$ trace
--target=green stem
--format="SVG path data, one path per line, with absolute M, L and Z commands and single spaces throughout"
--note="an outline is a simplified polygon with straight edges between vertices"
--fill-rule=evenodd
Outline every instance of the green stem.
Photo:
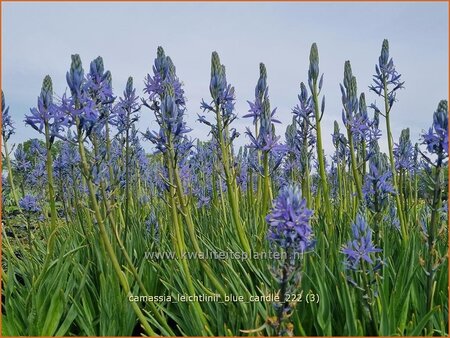
M 437 232 L 439 220 L 439 210 L 441 206 L 442 195 L 441 178 L 441 169 L 443 157 L 439 154 L 435 170 L 433 195 L 431 219 L 429 224 L 428 235 L 428 249 L 429 255 L 427 265 L 427 270 L 428 274 L 427 279 L 427 307 L 428 311 L 431 311 L 433 307 L 433 301 L 434 291 L 433 284 L 435 276 L 435 271 L 433 267 L 433 260 L 436 253 L 435 249 L 436 245 L 435 241 L 437 236 L 436 232 Z M 428 334 L 432 332 L 433 326 L 432 318 L 429 320 L 428 327 Z
M 127 112 L 127 123 L 126 130 L 125 151 L 125 222 L 124 235 L 125 241 L 127 235 L 129 224 L 129 170 L 129 112 Z
M 56 209 L 55 196 L 53 178 L 53 163 L 51 151 L 51 145 L 50 138 L 49 127 L 48 123 L 45 123 L 45 128 L 46 150 L 47 148 L 46 155 L 46 165 L 48 185 L 49 199 L 51 218 L 51 228 L 53 231 L 56 227 L 56 223 L 57 217 Z
M 325 168 L 323 149 L 321 133 L 321 118 L 319 110 L 320 106 L 318 100 L 318 86 L 316 78 L 313 83 L 313 90 L 312 92 L 314 104 L 315 119 L 316 123 L 317 141 L 316 143 L 317 157 L 319 165 L 319 173 L 321 180 L 321 184 L 324 202 L 325 204 L 325 213 L 327 225 L 328 232 L 330 232 L 332 224 L 331 206 L 330 202 L 328 186 L 327 178 Z
M 250 255 L 251 249 L 245 232 L 244 227 L 239 211 L 239 205 L 237 200 L 235 178 L 232 174 L 231 169 L 231 163 L 229 158 L 227 149 L 224 138 L 223 132 L 222 121 L 220 113 L 220 107 L 216 104 L 215 111 L 216 113 L 218 140 L 222 155 L 222 160 L 225 176 L 229 201 L 232 211 L 232 216 L 238 235 L 241 244 L 245 252 Z
M 108 211 L 108 218 L 111 224 L 111 226 L 114 232 L 115 238 L 124 257 L 127 263 L 127 266 L 131 271 L 141 290 L 144 295 L 150 295 L 145 286 L 142 280 L 129 255 L 119 235 L 115 220 L 112 213 Z M 174 333 L 168 325 L 166 319 L 161 315 L 153 302 L 148 302 L 150 308 L 155 318 L 164 328 L 167 332 L 168 335 L 174 335 Z M 100 184 L 104 205 L 106 210 L 110 210 L 111 207 L 109 202 L 103 180 Z
M 130 288 L 121 268 L 114 250 L 110 241 L 100 212 L 95 193 L 95 189 L 91 180 L 84 147 L 81 132 L 79 132 L 78 137 L 79 150 L 83 175 L 86 179 L 86 183 L 88 187 L 90 202 L 99 227 L 101 239 L 111 261 L 120 284 L 127 295 L 128 296 L 132 296 Z M 152 336 L 156 336 L 156 334 L 150 326 L 147 320 L 141 310 L 135 302 L 131 302 L 131 305 L 147 334 Z
M 10 185 L 11 193 L 12 196 L 17 207 L 19 207 L 19 201 L 15 188 L 13 177 L 11 164 L 9 155 L 9 151 L 5 140 L 3 143 L 5 155 L 4 154 L 8 173 L 8 180 Z
M 187 225 L 188 232 L 195 251 L 200 254 L 202 252 L 196 236 L 194 223 L 192 217 L 190 208 L 187 205 L 186 199 L 183 192 L 183 188 L 177 165 L 172 160 L 172 168 L 174 176 L 180 203 L 180 206 L 183 212 L 183 215 L 186 221 Z M 221 295 L 225 297 L 225 291 L 222 286 L 222 285 L 217 279 L 206 260 L 200 260 L 201 265 L 203 269 L 211 280 L 211 281 Z M 175 159 L 173 149 L 169 148 L 171 159 Z
M 269 208 L 269 189 L 270 185 L 269 166 L 269 155 L 268 151 L 264 151 L 263 154 L 263 168 L 264 172 L 263 177 L 263 195 L 261 209 L 261 217 L 265 217 Z
M 386 78 L 384 80 L 384 92 L 385 114 L 386 123 L 388 146 L 390 163 L 393 180 L 394 186 L 397 192 L 395 196 L 396 203 L 400 224 L 402 236 L 405 241 L 408 237 L 408 233 L 407 233 L 402 204 L 400 198 L 400 191 L 399 186 L 397 181 L 395 163 L 393 151 L 393 140 L 391 131 L 390 120 L 390 111 L 388 99 Z
M 189 294 L 192 296 L 195 295 L 195 288 L 193 282 L 192 277 L 186 258 L 186 246 L 178 212 L 178 205 L 176 200 L 177 194 L 177 190 L 175 186 L 174 164 L 172 159 L 166 151 L 166 158 L 169 177 L 169 182 L 170 186 L 169 191 L 169 200 L 172 220 L 175 232 L 175 246 L 179 260 L 180 259 Z M 202 327 L 206 328 L 208 324 L 199 303 L 197 302 L 193 302 L 194 311 L 196 315 L 196 319 L 198 320 Z M 170 137 L 168 137 L 169 143 L 168 149 L 171 149 Z
M 350 150 L 351 160 L 351 164 L 354 182 L 355 182 L 356 190 L 359 202 L 363 200 L 363 196 L 362 192 L 361 183 L 359 177 L 359 173 L 357 168 L 357 164 L 356 162 L 354 145 L 353 140 L 353 136 L 349 126 L 347 126 L 347 133 Z
M 32 251 L 32 247 L 31 232 L 31 228 L 30 217 L 28 216 L 26 217 L 27 223 L 27 230 L 28 236 L 29 248 L 31 254 Z

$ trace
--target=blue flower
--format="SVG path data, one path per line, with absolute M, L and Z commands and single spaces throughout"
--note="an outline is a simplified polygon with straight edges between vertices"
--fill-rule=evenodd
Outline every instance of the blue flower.
M 113 95 L 111 83 L 111 73 L 108 71 L 104 72 L 104 66 L 102 57 L 99 56 L 94 60 L 90 63 L 90 70 L 83 85 L 83 90 L 88 93 L 91 98 L 99 104 L 106 106 L 114 101 L 116 99 Z
M 93 133 L 100 135 L 102 129 L 110 119 L 111 105 L 115 99 L 113 96 L 111 86 L 111 75 L 109 71 L 104 72 L 103 61 L 101 57 L 96 58 L 90 65 L 90 71 L 84 78 L 84 72 L 79 54 L 76 54 L 72 56 L 71 68 L 66 76 L 67 82 L 71 91 L 71 96 L 64 94 L 61 99 L 60 112 L 67 118 L 69 126 L 76 126 L 79 132 L 84 132 L 85 136 L 89 136 Z M 59 137 L 64 138 L 60 133 Z
M 301 197 L 301 193 L 299 188 L 295 186 L 286 186 L 281 190 L 279 195 L 275 201 L 271 212 L 267 215 L 266 220 L 269 225 L 268 234 L 268 239 L 271 244 L 288 251 L 303 253 L 314 246 L 313 232 L 309 222 L 313 212 L 306 207 L 306 200 Z
M 313 148 L 316 142 L 316 138 L 312 130 L 313 128 L 314 112 L 312 96 L 310 96 L 303 81 L 300 85 L 300 93 L 298 96 L 299 103 L 294 108 L 292 112 L 294 115 L 294 121 L 297 126 L 297 135 L 295 135 L 295 140 L 296 146 L 300 152 L 299 157 L 301 167 L 305 168 L 310 166 L 310 161 L 313 155 Z
M 148 74 L 145 79 L 145 87 L 144 92 L 149 94 L 149 101 L 159 100 L 163 96 L 165 83 L 171 83 L 172 87 L 173 87 L 176 104 L 183 106 L 185 105 L 184 91 L 181 83 L 176 75 L 176 69 L 170 57 L 166 56 L 163 47 L 157 47 L 157 57 L 154 62 L 153 71 L 153 75 Z
M 362 264 L 367 264 L 370 266 L 374 264 L 375 258 L 374 254 L 383 251 L 375 247 L 372 241 L 372 232 L 365 219 L 361 214 L 357 214 L 355 223 L 352 224 L 352 239 L 343 247 L 342 252 L 346 257 L 345 265 L 352 270 L 359 270 Z
M 377 95 L 382 97 L 388 100 L 389 111 L 396 100 L 396 91 L 399 89 L 404 88 L 404 82 L 400 81 L 401 76 L 396 70 L 393 61 L 393 59 L 389 57 L 389 45 L 388 40 L 385 39 L 383 42 L 381 52 L 379 59 L 378 65 L 375 66 L 376 73 L 373 77 L 374 85 L 369 86 L 370 90 L 374 91 Z M 385 88 L 387 96 L 386 98 L 384 92 Z
M 72 96 L 79 96 L 81 92 L 81 87 L 85 80 L 84 77 L 84 71 L 82 67 L 82 63 L 79 54 L 70 55 L 72 60 L 70 70 L 66 74 L 66 79 L 71 92 Z
M 280 123 L 280 121 L 274 118 L 277 109 L 271 110 L 268 94 L 268 88 L 266 79 L 267 75 L 266 69 L 264 64 L 260 62 L 260 76 L 257 83 L 255 91 L 255 100 L 253 104 L 250 104 L 251 109 L 249 110 L 253 113 L 243 116 L 246 117 L 252 117 L 255 124 L 259 122 L 259 128 L 258 135 L 253 135 L 252 131 L 248 128 L 246 128 L 246 133 L 249 137 L 251 143 L 248 147 L 268 152 L 274 149 L 282 147 L 278 143 L 280 137 L 275 136 L 275 129 L 273 123 Z
M 31 195 L 25 195 L 19 202 L 19 206 L 22 210 L 23 211 L 27 213 L 36 213 L 41 211 L 41 208 L 39 207 L 37 198 Z
M 9 113 L 9 107 L 10 106 L 6 107 L 5 97 L 3 91 L 2 92 L 2 98 L 1 96 L 2 104 L 2 135 L 4 142 L 5 142 L 9 139 L 11 135 L 15 133 L 15 126 L 14 128 L 13 122 Z
M 292 313 L 295 304 L 284 301 L 287 294 L 292 294 L 297 292 L 300 285 L 302 273 L 302 266 L 301 262 L 298 258 L 298 253 L 300 256 L 314 247 L 313 232 L 309 222 L 313 212 L 306 207 L 306 200 L 302 198 L 299 187 L 288 185 L 281 189 L 279 196 L 275 199 L 271 212 L 267 215 L 266 220 L 269 226 L 267 238 L 272 249 L 280 253 L 281 259 L 275 260 L 271 269 L 271 273 L 277 282 L 280 288 L 280 298 L 282 301 L 273 303 L 277 316 L 277 322 L 272 326 L 278 330 L 278 335 L 284 335 L 286 332 L 286 326 L 289 322 L 289 318 Z
M 389 169 L 387 156 L 380 153 L 378 144 L 374 144 L 374 155 L 369 158 L 369 171 L 366 176 L 362 191 L 368 208 L 374 212 L 379 212 L 387 206 L 388 197 L 391 195 L 396 194 L 395 188 L 393 186 L 391 178 L 393 173 Z
M 43 158 L 46 154 L 47 151 L 45 147 L 45 143 L 44 142 L 39 140 L 35 138 L 30 141 L 29 154 L 33 157 Z
M 90 63 L 90 70 L 86 75 L 85 81 L 83 82 L 81 94 L 79 97 L 79 102 L 83 106 L 87 107 L 86 111 L 86 117 L 82 114 L 80 117 L 80 122 L 83 122 L 83 127 L 86 131 L 88 136 L 92 132 L 98 136 L 96 137 L 101 137 L 103 128 L 107 125 L 114 116 L 115 111 L 112 106 L 112 105 L 116 98 L 113 94 L 111 73 L 104 70 L 103 59 L 99 56 Z
M 170 84 L 166 84 L 166 89 L 163 96 L 158 112 L 155 112 L 160 129 L 159 133 L 147 131 L 143 136 L 154 143 L 159 151 L 164 153 L 167 149 L 169 138 L 173 138 L 174 146 L 175 150 L 184 138 L 184 134 L 192 131 L 186 127 L 186 123 L 183 121 L 183 117 L 185 108 L 176 104 L 176 99 L 174 95 L 173 88 Z
M 302 82 L 301 81 L 300 88 L 300 94 L 298 95 L 299 105 L 295 106 L 292 112 L 296 117 L 305 119 L 309 120 L 313 118 L 314 118 L 314 109 L 313 105 L 312 98 L 308 93 L 307 89 L 304 83 Z
M 393 154 L 394 152 L 396 169 L 399 170 L 412 170 L 414 166 L 413 157 L 414 156 L 413 152 L 414 152 L 412 144 L 410 140 L 409 128 L 407 128 L 402 130 L 400 138 L 399 143 L 394 145 Z
M 160 238 L 160 227 L 156 216 L 154 212 L 152 211 L 149 215 L 145 221 L 146 230 L 146 234 L 152 237 L 152 239 L 156 242 L 158 242 Z
M 40 162 L 36 163 L 34 167 L 27 177 L 27 179 L 26 183 L 31 185 L 34 186 L 42 185 L 46 183 L 47 181 L 47 173 L 45 161 L 41 160 Z
M 332 135 L 333 146 L 334 145 L 336 149 L 335 155 L 334 153 L 333 158 L 333 162 L 337 164 L 338 164 L 346 158 L 348 150 L 347 145 L 347 140 L 344 135 L 340 133 L 338 121 L 334 121 L 334 131 Z
M 179 145 L 185 141 L 185 134 L 191 131 L 183 120 L 185 111 L 185 103 L 184 92 L 175 71 L 175 67 L 170 58 L 166 56 L 162 48 L 158 46 L 157 55 L 153 69 L 154 74 L 153 77 L 148 75 L 146 81 L 146 87 L 145 92 L 149 94 L 149 99 L 153 101 L 151 105 L 144 101 L 143 103 L 154 112 L 157 122 L 161 129 L 157 132 L 148 130 L 142 135 L 156 145 L 158 152 L 166 152 L 170 143 L 173 147 L 177 156 L 179 149 Z
M 443 100 L 439 103 L 438 107 L 433 116 L 433 124 L 428 131 L 421 135 L 423 140 L 422 144 L 425 144 L 429 153 L 439 155 L 440 153 L 443 158 L 448 157 L 448 104 L 447 100 Z
M 30 161 L 28 160 L 25 152 L 23 148 L 22 144 L 19 144 L 15 152 L 14 153 L 15 160 L 13 162 L 13 167 L 17 172 L 21 174 L 25 174 L 30 170 L 32 165 Z
M 140 118 L 136 115 L 132 117 L 131 115 L 136 113 L 140 110 L 140 106 L 138 102 L 139 97 L 136 94 L 136 90 L 133 86 L 133 78 L 129 76 L 126 86 L 125 90 L 123 93 L 123 97 L 120 98 L 118 104 L 114 107 L 115 113 L 115 117 L 111 123 L 116 126 L 120 132 L 126 131 L 128 129 Z
M 208 104 L 202 99 L 200 107 L 204 112 L 210 112 L 215 113 L 215 107 L 217 106 L 220 110 L 222 121 L 222 128 L 224 129 L 232 123 L 236 118 L 236 114 L 234 113 L 235 103 L 235 91 L 234 87 L 227 83 L 225 66 L 221 64 L 219 56 L 217 52 L 213 52 L 211 59 L 211 68 L 210 91 L 212 101 Z M 199 115 L 198 121 L 211 127 L 211 132 L 217 136 L 217 126 L 210 122 L 203 116 Z
M 59 135 L 64 128 L 69 125 L 69 121 L 66 115 L 62 114 L 60 109 L 53 103 L 53 90 L 51 77 L 47 75 L 44 79 L 43 82 L 40 95 L 38 98 L 37 108 L 30 108 L 31 115 L 25 115 L 25 123 L 40 133 L 45 134 L 44 126 L 49 127 L 50 143 L 53 143 L 54 137 Z
M 260 118 L 262 114 L 263 108 L 263 104 L 264 100 L 268 97 L 267 74 L 265 66 L 263 63 L 260 63 L 260 76 L 258 80 L 257 84 L 255 88 L 255 98 L 254 102 L 247 101 L 250 107 L 249 112 L 250 113 L 243 116 L 245 118 L 253 117 L 253 124 L 256 124 Z

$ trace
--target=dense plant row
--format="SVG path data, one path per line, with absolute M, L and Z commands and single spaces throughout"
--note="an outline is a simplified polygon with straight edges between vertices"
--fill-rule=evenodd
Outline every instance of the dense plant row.
M 210 97 L 203 100 L 198 120 L 210 127 L 209 141 L 191 140 L 186 122 L 186 95 L 171 58 L 159 46 L 152 72 L 145 77 L 145 92 L 139 98 L 130 76 L 121 97 L 113 94 L 111 73 L 104 68 L 102 57 L 95 58 L 85 74 L 79 55 L 74 55 L 66 76 L 69 92 L 55 96 L 50 76 L 45 76 L 37 104 L 25 117 L 25 123 L 44 137 L 13 146 L 9 141 L 15 127 L 2 92 L 2 133 L 3 147 L 2 206 L 3 236 L 2 293 L 3 335 L 221 335 L 447 335 L 448 320 L 447 225 L 448 107 L 444 99 L 430 116 L 431 127 L 414 144 L 406 127 L 397 142 L 393 139 L 390 117 L 395 111 L 396 96 L 404 84 L 389 54 L 388 40 L 384 40 L 369 92 L 380 98 L 383 105 L 367 104 L 364 92 L 359 93 L 349 60 L 345 63 L 342 84 L 342 120 L 334 123 L 334 155 L 325 157 L 323 147 L 322 117 L 325 113 L 324 75 L 320 73 L 318 48 L 314 43 L 311 48 L 307 81 L 299 85 L 298 104 L 292 108 L 292 123 L 285 128 L 284 142 L 280 136 L 276 110 L 270 105 L 267 69 L 261 62 L 254 98 L 248 102 L 248 146 L 238 149 L 232 144 L 239 135 L 234 128 L 236 94 L 216 51 L 211 56 Z M 138 116 L 152 112 L 157 122 L 144 132 Z M 220 259 L 201 259 L 203 254 L 216 252 L 229 253 Z M 195 295 L 218 295 L 220 301 L 201 302 Z M 142 147 L 142 142 L 151 141 L 156 152 L 148 155 Z M 135 295 L 155 296 L 156 301 L 133 301 Z M 380 151 L 379 141 L 387 137 L 388 153 Z M 231 296 L 243 296 L 245 301 L 224 301 Z M 265 296 L 267 300 L 248 301 L 250 296 Z M 175 302 L 181 294 L 194 301 Z

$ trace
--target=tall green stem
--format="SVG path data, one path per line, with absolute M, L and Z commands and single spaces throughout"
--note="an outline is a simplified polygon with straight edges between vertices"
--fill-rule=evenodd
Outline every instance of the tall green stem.
M 48 123 L 45 123 L 45 128 L 46 150 L 47 148 L 46 155 L 46 163 L 47 177 L 48 185 L 49 199 L 51 219 L 51 227 L 53 231 L 56 227 L 56 222 L 57 218 L 56 207 L 54 187 L 53 176 L 53 163 L 51 151 L 51 145 L 50 138 L 49 127 Z
M 4 139 L 3 146 L 4 146 L 5 158 L 8 174 L 8 180 L 10 185 L 11 193 L 12 196 L 17 207 L 18 205 L 19 207 L 19 200 L 16 191 L 13 178 L 11 163 L 9 155 L 9 151 L 7 145 L 7 143 Z
M 354 178 L 357 194 L 359 200 L 360 202 L 363 198 L 363 197 L 360 179 L 358 170 L 355 156 L 355 152 L 352 133 L 349 126 L 348 128 L 347 126 L 347 133 L 350 150 L 351 160 L 351 164 L 353 175 L 353 180 Z
M 124 238 L 126 239 L 127 234 L 129 225 L 129 196 L 130 198 L 129 191 L 129 126 L 129 120 L 130 122 L 129 116 L 129 112 L 127 112 L 126 136 L 125 145 L 125 221 Z
M 313 90 L 312 92 L 314 104 L 315 119 L 316 123 L 317 141 L 316 143 L 317 157 L 319 165 L 319 173 L 321 181 L 322 192 L 325 205 L 325 213 L 327 225 L 328 230 L 330 230 L 332 224 L 331 205 L 329 195 L 328 185 L 325 167 L 323 149 L 321 133 L 321 118 L 319 109 L 318 94 L 318 89 L 317 78 L 313 82 Z
M 186 246 L 178 212 L 178 208 L 181 207 L 182 202 L 179 195 L 177 200 L 177 193 L 175 171 L 175 163 L 170 153 L 166 153 L 166 158 L 168 170 L 170 187 L 169 196 L 170 205 L 172 221 L 174 225 L 175 235 L 175 241 L 177 249 L 177 254 L 181 261 L 181 263 L 186 280 L 189 293 L 191 296 L 195 295 L 195 289 L 191 273 L 186 258 Z M 194 309 L 196 314 L 196 317 L 204 328 L 208 326 L 207 322 L 199 303 L 197 302 L 193 302 Z M 168 141 L 169 139 L 168 148 L 172 150 L 171 139 L 169 134 Z
M 110 241 L 105 227 L 103 218 L 100 212 L 95 193 L 95 189 L 91 180 L 82 138 L 80 131 L 78 137 L 79 153 L 80 153 L 82 172 L 86 179 L 86 183 L 88 187 L 90 203 L 95 215 L 99 229 L 102 242 L 111 260 L 114 269 L 120 284 L 127 295 L 128 296 L 132 296 L 130 288 L 121 268 L 114 249 Z M 154 336 L 157 335 L 150 326 L 141 310 L 135 302 L 131 302 L 131 305 L 147 334 Z
M 269 192 L 270 186 L 269 165 L 269 155 L 268 151 L 264 151 L 263 156 L 263 168 L 264 172 L 263 181 L 263 195 L 261 209 L 261 217 L 265 217 L 269 208 Z
M 229 201 L 232 211 L 233 222 L 234 222 L 238 235 L 241 244 L 246 253 L 250 255 L 251 249 L 245 232 L 244 227 L 242 220 L 240 216 L 239 207 L 238 201 L 237 201 L 235 188 L 236 186 L 235 181 L 236 181 L 231 171 L 231 164 L 228 154 L 229 156 L 225 142 L 223 133 L 222 118 L 220 114 L 220 108 L 217 104 L 215 108 L 216 115 L 218 139 L 219 146 L 221 151 L 223 167 L 224 169 L 228 195 Z
M 127 251 L 121 239 L 117 228 L 116 221 L 112 213 L 108 211 L 108 218 L 111 224 L 117 242 L 127 263 L 127 266 L 131 271 L 141 290 L 144 295 L 150 295 L 145 286 Z M 174 335 L 174 333 L 168 325 L 166 320 L 160 313 L 153 302 L 148 302 L 150 308 L 155 318 L 164 328 L 167 332 L 168 335 Z M 111 206 L 109 201 L 103 181 L 100 184 L 103 200 L 106 210 L 110 210 Z
M 438 228 L 439 216 L 439 210 L 441 206 L 442 195 L 441 180 L 441 171 L 442 163 L 443 159 L 441 154 L 439 154 L 435 170 L 434 181 L 433 195 L 431 219 L 429 224 L 428 235 L 428 249 L 429 255 L 427 265 L 427 270 L 428 274 L 427 279 L 427 310 L 431 311 L 433 307 L 433 301 L 434 291 L 433 284 L 435 277 L 435 272 L 433 265 L 434 253 L 436 252 L 435 248 L 436 232 Z M 430 334 L 433 327 L 432 319 L 428 324 L 428 334 Z
M 183 215 L 186 221 L 187 226 L 189 235 L 194 248 L 197 253 L 202 253 L 201 249 L 197 239 L 197 236 L 195 232 L 195 228 L 190 208 L 187 206 L 187 202 L 182 189 L 182 184 L 178 169 L 176 164 L 172 160 L 172 168 L 175 180 L 175 184 L 177 188 L 177 192 L 179 197 L 180 206 L 183 212 Z M 223 288 L 222 283 L 219 282 L 211 269 L 208 263 L 204 260 L 200 260 L 201 265 L 203 269 L 211 280 L 211 281 L 221 295 L 225 297 L 225 291 Z M 173 150 L 171 147 L 170 150 L 171 157 L 173 160 L 174 156 Z
M 405 221 L 404 217 L 402 204 L 400 198 L 400 190 L 397 179 L 393 149 L 393 140 L 391 131 L 390 120 L 390 111 L 388 99 L 387 86 L 386 79 L 384 79 L 384 92 L 385 114 L 386 124 L 388 145 L 389 157 L 394 186 L 397 192 L 395 196 L 396 203 L 400 224 L 401 232 L 404 239 L 406 240 L 408 237 Z

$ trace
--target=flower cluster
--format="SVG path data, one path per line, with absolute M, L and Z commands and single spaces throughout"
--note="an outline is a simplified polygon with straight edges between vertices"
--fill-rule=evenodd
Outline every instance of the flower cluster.
M 3 92 L 2 90 L 2 95 L 1 99 L 2 101 L 1 105 L 2 111 L 2 133 L 3 141 L 5 142 L 9 139 L 11 135 L 15 133 L 15 128 L 13 124 L 13 122 L 9 113 L 9 107 L 10 106 L 6 107 L 5 97 Z
M 332 135 L 333 146 L 334 145 L 336 149 L 335 155 L 334 153 L 333 157 L 333 161 L 337 164 L 344 160 L 348 157 L 349 150 L 347 146 L 348 141 L 347 140 L 345 136 L 340 132 L 339 125 L 337 121 L 334 121 L 334 131 Z
M 274 303 L 274 308 L 277 314 L 276 320 L 272 323 L 272 327 L 276 328 L 279 335 L 292 335 L 293 326 L 289 318 L 295 306 L 295 302 L 286 301 L 286 294 L 296 293 L 301 282 L 302 270 L 302 260 L 298 257 L 314 247 L 313 232 L 309 222 L 313 212 L 306 207 L 306 200 L 302 198 L 299 187 L 290 185 L 286 185 L 280 192 L 278 197 L 274 202 L 271 212 L 267 215 L 266 220 L 269 225 L 268 234 L 267 238 L 273 251 L 281 252 L 283 259 L 275 262 L 272 268 L 272 273 L 280 288 L 280 297 L 283 301 Z
M 85 78 L 80 56 L 76 54 L 71 56 L 71 66 L 66 75 L 66 79 L 71 93 L 71 95 L 64 94 L 61 100 L 60 111 L 67 119 L 69 126 L 76 126 L 79 132 L 84 132 L 85 136 L 90 136 L 93 131 L 99 133 L 109 118 L 109 106 L 114 100 L 111 88 L 111 76 L 109 72 L 104 72 L 103 61 L 100 57 L 91 62 L 90 71 Z M 58 136 L 65 138 L 61 134 Z
M 438 155 L 441 154 L 444 158 L 448 157 L 448 104 L 447 100 L 443 100 L 439 103 L 438 107 L 433 116 L 433 124 L 426 133 L 422 135 L 423 140 L 422 144 L 425 144 L 429 153 Z
M 375 144 L 374 154 L 369 158 L 369 171 L 366 176 L 362 191 L 368 208 L 374 212 L 379 212 L 387 206 L 388 197 L 396 193 L 391 181 L 392 173 L 389 169 L 388 160 L 385 154 L 380 153 L 378 144 Z
M 202 100 L 200 108 L 205 112 L 209 112 L 214 113 L 218 109 L 220 110 L 221 118 L 221 132 L 231 124 L 237 117 L 234 112 L 235 104 L 235 91 L 234 87 L 227 83 L 225 66 L 221 64 L 219 56 L 217 52 L 213 52 L 211 59 L 211 69 L 210 92 L 212 100 L 209 104 Z M 209 126 L 213 135 L 217 138 L 219 130 L 218 129 L 219 126 L 208 121 L 205 116 L 198 115 L 198 121 Z M 235 137 L 239 136 L 233 128 L 232 134 L 228 142 L 232 142 Z
M 344 108 L 342 111 L 342 118 L 344 125 L 350 128 L 355 128 L 355 122 L 353 121 L 354 117 L 358 110 L 358 105 L 357 88 L 356 78 L 354 75 L 353 77 L 350 61 L 346 61 L 344 67 L 344 75 L 343 84 L 340 84 L 340 88 L 342 96 L 342 103 Z
M 300 165 L 303 169 L 310 166 L 310 161 L 312 157 L 313 148 L 316 142 L 315 134 L 312 131 L 313 128 L 314 112 L 312 96 L 308 95 L 308 91 L 303 81 L 300 85 L 300 93 L 298 96 L 299 103 L 293 108 L 292 112 L 294 115 L 294 121 L 296 125 L 296 129 L 295 144 L 300 154 Z
M 366 264 L 372 266 L 376 260 L 373 254 L 383 251 L 375 247 L 372 241 L 372 232 L 367 223 L 366 219 L 361 214 L 357 214 L 356 220 L 352 225 L 352 239 L 343 247 L 342 252 L 345 256 L 345 264 L 349 269 L 357 271 L 363 269 L 363 272 L 368 272 L 364 266 Z
M 153 104 L 157 106 L 158 103 L 164 95 L 164 91 L 165 83 L 171 83 L 174 91 L 175 103 L 181 106 L 185 105 L 184 91 L 181 83 L 176 75 L 176 69 L 170 57 L 165 55 L 164 49 L 160 45 L 157 49 L 157 56 L 152 67 L 153 75 L 147 74 L 144 84 L 145 84 L 144 92 L 149 95 L 149 99 Z M 153 109 L 158 109 L 155 106 Z
M 396 100 L 396 93 L 398 89 L 404 88 L 404 82 L 400 81 L 401 75 L 396 71 L 393 60 L 389 55 L 389 45 L 388 40 L 385 39 L 382 45 L 381 54 L 379 57 L 379 61 L 375 68 L 376 73 L 373 77 L 374 84 L 368 87 L 378 95 L 386 99 L 389 105 L 389 110 L 392 108 L 393 104 Z
M 22 210 L 23 212 L 31 214 L 40 212 L 42 210 L 41 209 L 38 204 L 37 198 L 34 196 L 26 194 L 19 202 L 19 206 Z
M 246 129 L 246 134 L 250 137 L 251 144 L 249 147 L 268 152 L 275 148 L 279 148 L 278 140 L 281 138 L 276 136 L 273 123 L 280 123 L 280 121 L 274 118 L 276 112 L 276 108 L 271 111 L 269 97 L 268 97 L 267 74 L 264 63 L 260 63 L 260 76 L 255 89 L 255 99 L 254 103 L 250 103 L 250 114 L 245 115 L 244 117 L 253 117 L 254 124 L 259 123 L 259 130 L 257 135 L 253 135 L 249 128 Z
M 410 138 L 410 132 L 408 128 L 402 130 L 400 138 L 399 143 L 394 145 L 393 151 L 395 158 L 396 170 L 412 170 L 414 166 L 414 160 L 413 162 L 414 152 L 413 147 Z
M 185 103 L 184 92 L 177 76 L 175 67 L 169 56 L 166 56 L 162 47 L 158 47 L 157 54 L 153 68 L 153 76 L 147 75 L 145 92 L 150 95 L 148 99 L 154 102 L 150 104 L 144 101 L 144 104 L 153 111 L 160 128 L 159 132 L 147 130 L 144 137 L 156 145 L 158 151 L 164 153 L 168 150 L 169 145 L 174 147 L 176 154 L 181 150 L 181 146 L 185 140 L 185 134 L 191 131 L 183 120 L 185 109 Z
M 105 72 L 104 67 L 103 59 L 99 56 L 94 60 L 90 64 L 90 70 L 88 74 L 86 74 L 86 80 L 84 84 L 84 89 L 95 102 L 97 104 L 107 105 L 113 102 L 115 98 L 114 98 L 112 90 L 112 82 L 110 70 Z
M 50 143 L 53 143 L 55 136 L 59 135 L 62 130 L 67 126 L 69 121 L 65 115 L 61 113 L 61 110 L 53 102 L 53 88 L 51 79 L 48 75 L 44 78 L 40 95 L 38 98 L 37 107 L 30 109 L 31 114 L 25 116 L 25 123 L 40 133 L 45 134 L 49 133 L 50 139 L 49 138 Z
M 287 186 L 282 189 L 278 197 L 274 202 L 274 206 L 269 215 L 267 215 L 266 220 L 269 225 L 268 235 L 268 239 L 271 244 L 288 251 L 303 253 L 309 250 L 314 246 L 313 232 L 309 222 L 313 212 L 306 207 L 306 200 L 302 199 L 300 189 L 294 186 Z
M 148 216 L 146 220 L 145 219 L 146 234 L 151 237 L 151 238 L 154 242 L 158 242 L 160 238 L 160 226 L 158 222 L 158 220 L 154 212 L 152 211 Z
M 127 81 L 126 87 L 123 93 L 123 97 L 119 98 L 119 101 L 114 108 L 115 112 L 115 118 L 110 122 L 118 128 L 119 132 L 127 131 L 139 118 L 139 116 L 135 115 L 132 118 L 131 115 L 136 113 L 140 110 L 140 106 L 138 102 L 139 98 L 136 94 L 136 90 L 133 86 L 133 78 L 129 77 Z
M 29 161 L 23 148 L 23 144 L 19 144 L 16 149 L 14 153 L 14 155 L 13 168 L 17 171 L 22 173 L 26 173 L 31 167 L 32 165 L 30 161 Z

